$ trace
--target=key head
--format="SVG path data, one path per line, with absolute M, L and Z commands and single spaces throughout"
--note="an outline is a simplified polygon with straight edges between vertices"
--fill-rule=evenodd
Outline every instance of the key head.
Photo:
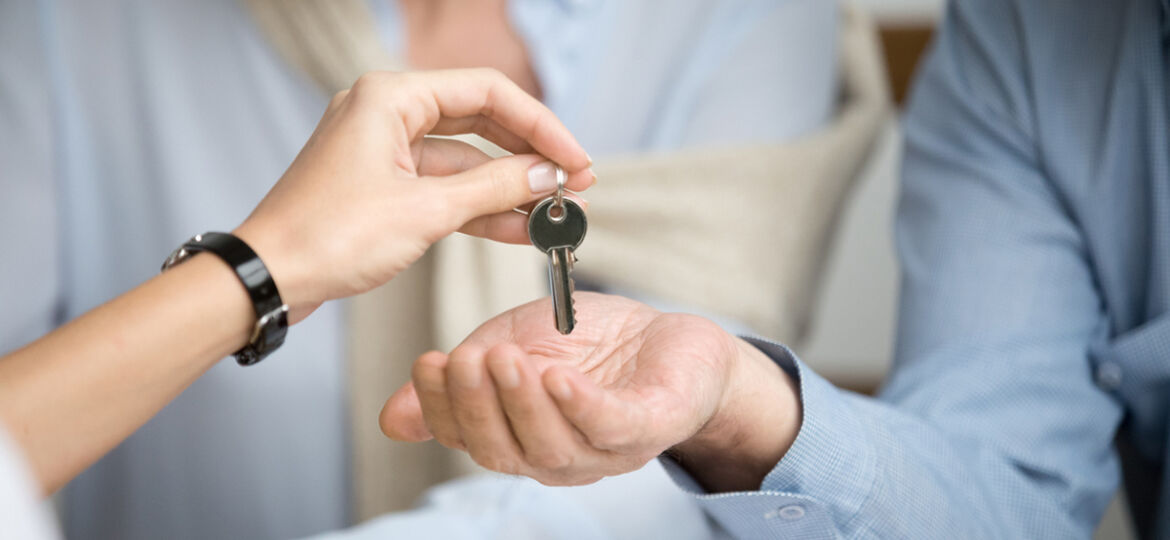
M 570 198 L 563 198 L 563 210 L 559 216 L 554 215 L 555 197 L 549 197 L 537 203 L 529 214 L 528 227 L 530 240 L 535 247 L 546 253 L 555 248 L 567 248 L 571 250 L 577 249 L 583 241 L 587 230 L 587 221 L 584 210 L 580 205 Z

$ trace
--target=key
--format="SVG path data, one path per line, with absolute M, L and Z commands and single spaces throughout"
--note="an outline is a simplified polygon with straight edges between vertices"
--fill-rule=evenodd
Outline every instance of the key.
M 584 240 L 587 228 L 587 222 L 584 210 L 577 202 L 558 194 L 538 202 L 529 214 L 528 225 L 529 236 L 533 245 L 548 255 L 549 274 L 556 328 L 562 334 L 569 334 L 574 330 L 576 313 L 572 298 L 574 286 L 571 274 L 575 260 L 574 252 Z

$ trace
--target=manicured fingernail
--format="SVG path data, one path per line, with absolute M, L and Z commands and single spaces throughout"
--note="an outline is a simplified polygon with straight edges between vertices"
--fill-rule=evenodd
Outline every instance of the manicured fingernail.
M 549 161 L 545 161 L 531 167 L 528 171 L 528 177 L 531 193 L 544 193 L 552 191 L 557 188 L 556 165 Z
M 492 374 L 498 384 L 502 387 L 508 389 L 517 388 L 520 384 L 519 375 L 514 359 L 510 359 L 494 364 L 495 368 Z
M 481 371 L 480 366 L 472 364 L 467 365 L 453 366 L 453 377 L 455 382 L 461 386 L 470 389 L 476 388 L 480 385 L 481 379 Z
M 551 390 L 558 399 L 569 401 L 572 397 L 572 391 L 568 379 L 564 374 L 554 376 Z

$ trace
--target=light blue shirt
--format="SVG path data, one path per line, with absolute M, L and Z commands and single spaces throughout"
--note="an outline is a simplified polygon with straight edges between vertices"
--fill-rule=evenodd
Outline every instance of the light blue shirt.
M 1157 0 L 985 0 L 952 3 L 915 88 L 905 120 L 907 151 L 896 227 L 903 279 L 895 369 L 878 400 L 837 390 L 778 344 L 756 343 L 799 380 L 804 416 L 798 439 L 756 492 L 699 495 L 702 506 L 728 531 L 741 538 L 1089 538 L 1124 474 L 1138 529 L 1147 538 L 1170 538 L 1170 470 L 1166 469 L 1170 397 L 1170 135 L 1167 5 Z M 680 484 L 702 493 L 676 465 L 669 464 Z
M 508 7 L 511 24 L 524 41 L 545 102 L 569 128 L 593 157 L 749 142 L 788 140 L 823 126 L 836 107 L 836 68 L 837 6 L 822 0 L 642 0 L 635 2 L 615 0 L 509 0 Z M 394 1 L 367 0 L 376 16 L 386 49 L 403 57 L 405 33 Z
M 237 0 L 38 0 L 0 3 L 0 247 L 0 351 L 12 350 L 157 273 L 162 258 L 191 234 L 236 226 L 293 159 L 325 107 L 327 98 L 271 48 Z M 508 5 L 513 24 L 524 40 L 547 100 L 594 156 L 793 137 L 817 128 L 830 116 L 835 100 L 835 5 L 824 0 L 732 1 L 515 0 Z M 348 484 L 343 309 L 329 303 L 291 331 L 284 348 L 254 368 L 241 369 L 230 360 L 217 365 L 139 431 L 65 488 L 65 529 L 70 536 L 119 539 L 286 538 L 346 525 Z M 391 0 L 379 1 L 379 23 L 392 39 L 398 23 Z M 660 469 L 653 480 L 661 489 L 675 489 Z M 609 482 L 618 496 L 631 491 Z

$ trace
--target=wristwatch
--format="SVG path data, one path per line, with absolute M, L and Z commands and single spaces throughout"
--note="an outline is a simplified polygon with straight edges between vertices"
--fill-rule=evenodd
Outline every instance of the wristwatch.
M 244 242 L 233 234 L 214 232 L 208 232 L 193 237 L 171 253 L 162 265 L 162 271 L 168 270 L 199 252 L 207 252 L 215 254 L 232 268 L 250 296 L 257 318 L 248 344 L 234 353 L 238 363 L 243 366 L 255 364 L 279 348 L 283 343 L 287 333 L 288 323 L 287 318 L 289 307 L 282 300 L 275 283 L 268 270 L 257 254 Z

